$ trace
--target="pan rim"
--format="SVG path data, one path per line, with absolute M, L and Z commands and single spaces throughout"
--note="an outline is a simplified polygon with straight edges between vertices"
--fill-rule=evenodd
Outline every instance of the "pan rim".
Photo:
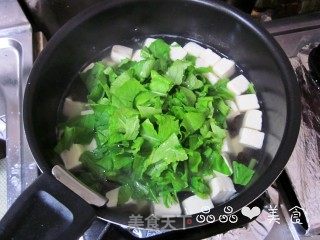
M 203 5 L 226 13 L 231 16 L 237 21 L 241 22 L 260 37 L 262 41 L 266 44 L 268 50 L 273 52 L 273 56 L 276 61 L 281 72 L 286 95 L 287 109 L 286 124 L 281 143 L 273 159 L 272 166 L 267 167 L 269 170 L 264 172 L 255 182 L 236 197 L 212 210 L 210 214 L 219 215 L 223 214 L 223 208 L 230 205 L 234 208 L 235 212 L 259 198 L 265 191 L 277 178 L 281 173 L 287 163 L 296 143 L 300 128 L 301 114 L 300 92 L 297 80 L 290 63 L 284 52 L 275 40 L 264 28 L 234 7 L 230 6 L 223 2 L 206 0 L 184 0 L 188 2 Z M 30 148 L 40 170 L 44 172 L 51 172 L 51 168 L 42 162 L 40 151 L 35 146 L 35 138 L 32 124 L 31 105 L 35 88 L 40 70 L 55 49 L 74 28 L 78 27 L 84 22 L 98 14 L 107 10 L 127 4 L 150 1 L 159 2 L 162 0 L 110 0 L 112 1 L 98 3 L 90 7 L 69 20 L 50 40 L 36 61 L 29 77 L 25 93 L 23 108 L 24 126 Z M 209 223 L 203 223 L 190 226 L 188 228 L 198 227 Z M 99 217 L 109 221 L 111 220 L 99 214 L 99 210 L 96 211 Z M 119 225 L 124 223 L 115 223 Z M 164 1 L 173 2 L 169 0 Z

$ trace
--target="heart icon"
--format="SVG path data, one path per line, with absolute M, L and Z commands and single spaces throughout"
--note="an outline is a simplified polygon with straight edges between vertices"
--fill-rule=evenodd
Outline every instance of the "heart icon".
M 252 219 L 257 216 L 261 213 L 261 211 L 259 207 L 254 207 L 251 209 L 248 207 L 246 206 L 241 209 L 241 213 L 245 216 L 251 219 Z

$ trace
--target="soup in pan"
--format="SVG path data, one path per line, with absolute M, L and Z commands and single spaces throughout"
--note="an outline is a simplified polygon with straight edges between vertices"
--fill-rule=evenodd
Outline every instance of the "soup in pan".
M 253 85 L 238 68 L 235 62 L 210 49 L 193 42 L 186 43 L 183 47 L 176 42 L 170 44 L 161 39 L 147 38 L 142 48 L 135 51 L 131 48 L 119 45 L 113 46 L 109 57 L 90 64 L 80 74 L 87 102 L 76 101 L 69 96 L 65 98 L 62 112 L 65 119 L 58 127 L 59 137 L 55 150 L 61 156 L 66 168 L 76 173 L 78 168 L 82 168 L 80 178 L 99 192 L 103 192 L 109 200 L 107 207 L 115 207 L 143 200 L 149 200 L 153 213 L 160 216 L 167 215 L 194 214 L 202 210 L 199 206 L 211 208 L 232 198 L 241 187 L 246 186 L 254 175 L 254 168 L 257 161 L 252 154 L 241 155 L 245 149 L 262 149 L 264 137 L 262 130 L 262 111 Z M 115 182 L 114 189 L 105 191 L 98 187 L 100 181 Z M 189 192 L 188 197 L 179 202 L 180 192 Z

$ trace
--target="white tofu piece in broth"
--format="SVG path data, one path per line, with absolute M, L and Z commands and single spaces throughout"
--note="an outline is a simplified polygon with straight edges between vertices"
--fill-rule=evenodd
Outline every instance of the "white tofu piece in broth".
M 111 56 L 110 54 L 112 61 L 119 63 L 123 60 L 126 59 L 131 59 L 133 51 L 133 49 L 125 46 L 119 45 L 114 45 L 112 48 L 111 52 Z
M 176 203 L 172 205 L 168 208 L 165 206 L 162 200 L 161 199 L 159 203 L 153 203 L 151 207 L 152 208 L 151 211 L 155 216 L 162 217 L 167 217 L 180 216 L 182 213 L 182 211 L 179 203 Z
M 197 57 L 199 57 L 201 54 L 205 49 L 196 43 L 192 42 L 189 42 L 183 47 L 186 52 L 191 55 Z
M 85 150 L 90 151 L 92 151 L 96 149 L 97 147 L 97 143 L 95 139 L 93 138 L 91 142 L 90 143 L 90 144 L 84 146 Z
M 85 103 L 76 101 L 74 101 L 70 98 L 66 98 L 64 102 L 63 111 L 63 115 L 69 118 L 70 119 L 79 116 L 81 113 L 85 108 Z
M 239 143 L 239 135 L 230 139 L 230 143 L 232 151 L 232 154 L 236 156 L 241 152 L 243 152 L 244 148 L 244 146 L 243 145 Z
M 195 63 L 195 67 L 198 68 L 205 67 L 209 67 L 209 65 L 205 60 L 201 58 L 197 58 Z
M 77 167 L 81 165 L 81 163 L 79 160 L 79 159 L 81 155 L 84 151 L 84 149 L 83 145 L 77 144 L 72 144 L 70 148 L 71 149 L 64 150 L 60 155 L 61 159 L 62 159 L 67 170 L 69 170 Z
M 245 146 L 256 149 L 260 149 L 262 148 L 265 134 L 264 133 L 253 129 L 246 128 L 242 128 L 240 129 L 239 138 L 239 143 Z
M 207 64 L 207 65 L 213 67 L 220 59 L 221 61 L 221 57 L 217 54 L 215 53 L 210 49 L 206 49 L 202 51 L 200 55 L 200 58 L 204 60 Z
M 147 38 L 144 43 L 144 46 L 149 47 L 150 47 L 151 44 L 155 41 L 157 40 L 154 38 Z
M 187 51 L 183 48 L 180 46 L 176 44 L 176 45 L 171 44 L 170 49 L 170 58 L 172 61 L 181 60 L 185 58 L 187 54 Z
M 220 150 L 224 153 L 228 153 L 232 151 L 231 150 L 227 139 L 225 138 L 223 142 L 222 149 Z
M 259 109 L 260 107 L 256 94 L 244 94 L 246 95 L 235 96 L 235 101 L 240 112 L 244 112 L 250 110 Z
M 210 194 L 212 202 L 215 204 L 219 204 L 224 202 L 230 199 L 230 197 L 234 195 L 236 192 L 234 185 L 232 181 L 229 177 L 225 176 L 217 176 L 209 181 L 209 183 L 208 183 L 211 190 L 211 194 Z
M 117 188 L 116 188 L 107 192 L 105 195 L 108 200 L 107 204 L 106 205 L 111 208 L 112 207 L 116 207 L 118 203 L 118 198 L 120 187 L 119 187 Z
M 81 114 L 82 116 L 94 114 L 94 111 L 91 109 L 87 110 L 84 110 L 80 112 L 80 116 Z
M 214 74 L 212 73 L 205 73 L 204 75 L 209 81 L 212 85 L 216 84 L 220 78 Z
M 226 58 L 223 58 L 217 62 L 213 67 L 213 70 L 215 74 L 221 78 L 224 77 L 228 77 L 232 76 L 235 72 L 235 62 Z
M 250 83 L 249 82 L 246 77 L 242 76 L 244 75 L 239 75 L 227 83 L 227 88 L 236 95 L 240 95 L 247 91 L 248 88 Z
M 227 134 L 223 142 L 222 149 L 221 148 L 222 153 L 231 153 L 232 151 L 231 142 L 229 134 Z
M 139 62 L 139 61 L 143 60 L 143 57 L 141 55 L 141 49 L 140 49 L 138 50 L 137 50 L 133 53 L 132 60 L 135 61 Z
M 262 127 L 262 112 L 259 110 L 250 110 L 246 112 L 243 119 L 242 127 L 249 128 L 261 131 Z
M 185 214 L 187 215 L 191 215 L 196 214 L 201 212 L 205 209 L 210 209 L 214 208 L 214 206 L 211 200 L 212 199 L 203 199 L 195 195 L 192 196 L 182 201 L 182 206 Z
M 240 112 L 235 102 L 231 100 L 226 100 L 227 105 L 231 108 L 230 109 L 229 113 L 227 117 L 228 119 L 232 119 L 237 116 L 240 115 Z
M 113 66 L 116 65 L 116 62 L 113 61 L 110 56 L 108 56 L 104 58 L 101 60 L 102 63 L 109 66 Z

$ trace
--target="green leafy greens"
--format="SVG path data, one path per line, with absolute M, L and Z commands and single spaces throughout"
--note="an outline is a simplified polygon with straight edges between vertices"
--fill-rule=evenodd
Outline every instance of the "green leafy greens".
M 230 109 L 225 100 L 233 99 L 233 95 L 226 87 L 227 79 L 222 79 L 212 86 L 203 74 L 213 70 L 209 68 L 195 68 L 195 58 L 189 55 L 183 60 L 171 61 L 169 56 L 170 46 L 159 38 L 149 46 L 142 49 L 141 53 L 143 60 L 137 62 L 126 59 L 116 66 L 108 66 L 101 62 L 96 62 L 93 68 L 80 75 L 88 90 L 88 106 L 93 110 L 93 114 L 80 116 L 60 125 L 62 135 L 55 149 L 59 153 L 69 148 L 73 143 L 84 144 L 90 143 L 93 138 L 97 141 L 97 148 L 91 152 L 87 151 L 82 154 L 80 160 L 86 168 L 99 177 L 117 182 L 121 184 L 118 204 L 124 203 L 129 199 L 146 199 L 157 202 L 161 197 L 167 207 L 177 201 L 177 193 L 181 191 L 191 191 L 199 196 L 204 198 L 209 196 L 211 190 L 204 178 L 216 171 L 228 175 L 233 174 L 221 156 L 221 147 L 226 134 L 226 119 Z M 234 162 L 234 172 L 233 179 L 236 184 L 245 185 L 249 182 L 253 174 L 252 170 L 241 164 Z

